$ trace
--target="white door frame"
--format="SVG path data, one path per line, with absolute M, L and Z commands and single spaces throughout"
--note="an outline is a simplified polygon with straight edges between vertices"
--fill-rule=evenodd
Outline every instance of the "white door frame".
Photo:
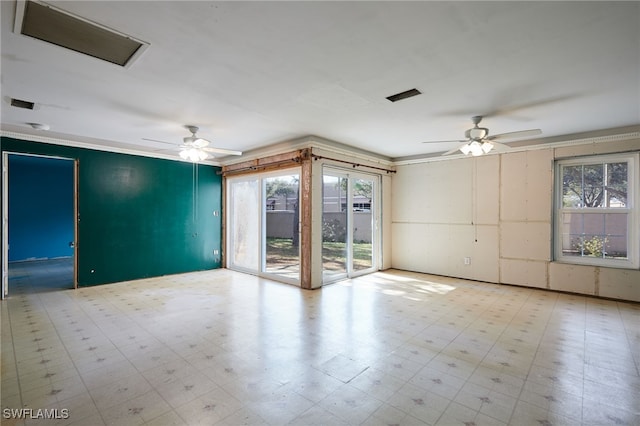
M 325 281 L 325 276 L 323 273 L 323 285 L 347 278 L 351 278 L 370 273 L 379 269 L 380 259 L 380 230 L 379 226 L 380 220 L 380 192 L 381 180 L 379 175 L 344 169 L 328 165 L 324 165 L 322 173 L 322 178 L 326 174 L 330 176 L 347 179 L 347 193 L 345 198 L 347 206 L 347 230 L 346 243 L 347 249 L 346 272 L 334 275 L 329 280 Z M 372 213 L 372 264 L 371 268 L 355 271 L 353 267 L 353 239 L 354 235 L 353 230 L 353 194 L 352 183 L 353 179 L 368 179 L 374 182 L 371 207 Z
M 5 299 L 8 295 L 8 153 L 4 152 L 2 156 L 2 234 L 2 283 L 0 297 L 1 299 Z
M 1 299 L 5 299 L 9 295 L 8 270 L 8 254 L 9 248 L 8 237 L 9 217 L 8 219 L 9 203 L 8 191 L 9 169 L 8 163 L 9 161 L 9 155 L 17 155 L 35 157 L 73 161 L 74 166 L 73 179 L 73 190 L 74 194 L 73 198 L 74 208 L 74 251 L 73 274 L 73 282 L 74 288 L 77 288 L 77 254 L 78 246 L 77 242 L 78 220 L 78 160 L 76 159 L 56 156 L 31 154 L 6 151 L 2 153 L 2 171 L 3 175 L 2 186 L 2 282 L 0 296 Z
M 286 277 L 282 275 L 271 273 L 265 271 L 266 261 L 266 206 L 264 198 L 265 194 L 265 179 L 272 177 L 285 176 L 293 174 L 301 175 L 301 170 L 299 166 L 286 169 L 282 169 L 274 171 L 266 171 L 235 177 L 228 177 L 226 181 L 226 202 L 227 210 L 225 226 L 227 230 L 226 242 L 227 264 L 227 268 L 250 274 L 273 279 L 290 284 L 300 286 L 300 273 L 297 278 Z M 248 182 L 251 181 L 257 181 L 257 197 L 259 209 L 255 218 L 257 230 L 255 253 L 257 257 L 257 263 L 254 270 L 235 263 L 234 249 L 235 239 L 234 231 L 235 227 L 234 220 L 238 212 L 234 211 L 233 188 L 233 184 L 237 182 Z

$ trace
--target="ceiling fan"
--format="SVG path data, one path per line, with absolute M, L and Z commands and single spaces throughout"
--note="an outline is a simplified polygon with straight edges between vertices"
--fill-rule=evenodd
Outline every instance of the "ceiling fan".
M 185 127 L 192 135 L 183 138 L 183 144 L 179 146 L 180 150 L 179 154 L 181 158 L 194 162 L 204 161 L 206 159 L 210 157 L 215 157 L 215 155 L 211 155 L 209 154 L 234 155 L 238 156 L 243 154 L 241 151 L 232 150 L 220 148 L 210 147 L 210 141 L 206 139 L 201 138 L 196 135 L 199 129 L 197 126 L 189 125 L 185 125 Z M 152 139 L 142 138 L 145 140 L 164 143 L 173 144 L 168 142 Z
M 465 131 L 465 139 L 460 140 L 438 141 L 428 141 L 422 143 L 450 143 L 457 142 L 462 144 L 455 148 L 442 154 L 443 155 L 448 155 L 459 151 L 466 155 L 478 156 L 489 153 L 495 146 L 505 150 L 511 149 L 510 147 L 499 142 L 504 140 L 515 139 L 538 135 L 542 133 L 540 129 L 534 129 L 504 133 L 495 135 L 489 135 L 489 129 L 484 127 L 478 127 L 484 116 L 473 116 L 471 119 L 475 126 Z

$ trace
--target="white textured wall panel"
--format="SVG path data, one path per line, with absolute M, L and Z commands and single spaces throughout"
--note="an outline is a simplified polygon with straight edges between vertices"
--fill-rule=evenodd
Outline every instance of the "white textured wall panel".
M 473 257 L 474 245 L 474 227 L 471 225 L 449 225 L 448 230 L 447 257 L 445 262 L 442 266 L 446 275 L 451 275 L 466 278 L 472 278 L 474 275 L 471 265 L 464 265 L 464 257 Z
M 531 260 L 550 260 L 551 248 L 550 244 L 551 234 L 551 227 L 550 223 L 538 222 L 502 222 L 500 228 L 501 243 L 500 250 L 500 257 L 505 258 Z
M 553 163 L 553 150 L 535 150 L 502 155 L 501 170 L 501 219 L 509 221 L 550 221 L 553 196 L 553 183 L 552 179 Z
M 594 295 L 596 294 L 595 275 L 595 267 L 569 264 L 555 263 L 549 264 L 549 287 L 554 290 L 571 292 Z
M 454 167 L 446 162 L 437 162 L 437 175 L 433 177 L 436 183 L 435 188 L 435 193 L 433 218 L 435 223 L 446 223 L 471 224 L 473 216 L 473 163 L 471 159 L 466 159 L 462 160 L 457 160 L 458 165 Z
M 379 224 L 382 236 L 381 247 L 381 267 L 383 270 L 391 267 L 392 263 L 392 248 L 393 234 L 391 230 L 392 218 L 392 208 L 393 204 L 392 197 L 392 180 L 391 175 L 386 175 L 381 178 L 382 189 L 381 187 L 382 203 L 381 220 Z
M 396 268 L 480 280 L 496 282 L 498 277 L 497 236 L 497 226 L 488 226 L 476 227 L 469 225 L 394 223 L 392 227 L 393 238 L 392 251 L 392 266 Z M 468 257 L 472 260 L 470 265 L 465 265 L 464 257 Z M 478 236 L 478 242 L 474 241 Z
M 526 195 L 526 219 L 530 221 L 551 221 L 552 215 L 553 189 L 553 154 L 552 150 L 536 150 L 526 152 L 526 188 L 524 192 Z
M 498 283 L 504 283 L 629 300 L 640 301 L 640 271 L 601 268 L 552 262 L 553 193 L 554 189 L 553 175 L 554 155 L 605 153 L 624 148 L 639 149 L 640 141 L 626 141 L 613 144 L 606 143 L 563 148 L 532 150 L 480 157 L 448 160 L 398 166 L 397 173 L 392 178 L 392 267 L 416 271 Z M 464 265 L 464 257 L 471 257 L 471 265 Z
M 416 271 L 426 272 L 429 265 L 428 262 L 429 257 L 428 252 L 430 243 L 427 239 L 427 231 L 428 225 L 420 224 L 394 223 L 391 227 L 393 238 L 391 252 L 392 250 L 392 267 L 395 268 Z
M 640 271 L 636 270 L 615 269 L 607 268 L 601 268 L 599 271 L 599 290 L 598 295 L 605 297 L 629 300 L 640 302 Z
M 420 213 L 426 216 L 427 196 L 428 169 L 421 164 L 399 167 L 391 182 L 391 194 L 392 204 L 391 213 L 393 222 L 406 222 L 418 218 L 420 222 L 425 222 Z
M 475 227 L 474 233 L 475 239 L 474 239 L 471 263 L 471 270 L 473 275 L 469 278 L 482 281 L 493 282 L 499 282 L 499 243 L 498 226 L 494 225 L 480 226 Z
M 432 224 L 427 227 L 427 233 L 424 237 L 428 242 L 428 258 L 426 262 L 430 267 L 426 270 L 430 270 L 436 274 L 457 276 L 450 269 L 451 259 L 453 248 L 451 240 L 451 225 L 445 224 Z M 458 247 L 456 253 L 465 249 L 462 247 Z
M 393 222 L 439 223 L 472 223 L 472 163 L 469 159 L 424 164 L 420 164 L 398 167 L 397 171 L 392 180 L 392 195 L 393 201 L 392 214 Z
M 539 288 L 547 288 L 547 262 L 539 261 L 534 261 L 511 259 L 500 259 L 500 281 L 504 283 Z
M 527 180 L 526 169 L 526 152 L 519 152 L 501 155 L 501 173 L 500 180 L 501 190 L 500 219 L 508 221 L 524 221 L 527 217 L 527 201 L 526 184 Z
M 499 218 L 499 197 L 500 157 L 496 155 L 481 157 L 476 159 L 476 190 L 474 194 L 476 207 L 474 224 L 498 224 Z

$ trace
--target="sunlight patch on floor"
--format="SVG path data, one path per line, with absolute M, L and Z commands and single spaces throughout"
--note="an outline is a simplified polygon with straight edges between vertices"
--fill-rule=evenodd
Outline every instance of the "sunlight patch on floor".
M 405 277 L 389 273 L 380 272 L 357 278 L 357 284 L 358 288 L 376 291 L 387 295 L 403 297 L 416 301 L 423 300 L 419 295 L 444 295 L 456 289 L 453 285 L 427 280 L 416 280 L 415 278 Z M 353 285 L 352 280 L 341 283 L 341 285 L 348 286 Z

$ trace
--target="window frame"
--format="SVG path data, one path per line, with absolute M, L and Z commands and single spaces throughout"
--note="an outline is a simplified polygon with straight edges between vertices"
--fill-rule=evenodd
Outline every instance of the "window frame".
M 555 164 L 554 209 L 554 261 L 564 263 L 626 269 L 638 269 L 640 265 L 640 232 L 639 228 L 640 222 L 640 183 L 638 179 L 639 161 L 639 152 L 630 152 L 628 153 L 593 155 L 562 159 L 556 159 Z M 563 254 L 563 232 L 564 228 L 563 217 L 564 213 L 597 214 L 609 213 L 614 214 L 627 214 L 627 259 L 617 259 L 587 256 L 571 256 Z M 586 207 L 570 208 L 563 207 L 563 166 L 588 165 L 627 162 L 627 206 L 623 208 L 599 207 L 590 208 Z

